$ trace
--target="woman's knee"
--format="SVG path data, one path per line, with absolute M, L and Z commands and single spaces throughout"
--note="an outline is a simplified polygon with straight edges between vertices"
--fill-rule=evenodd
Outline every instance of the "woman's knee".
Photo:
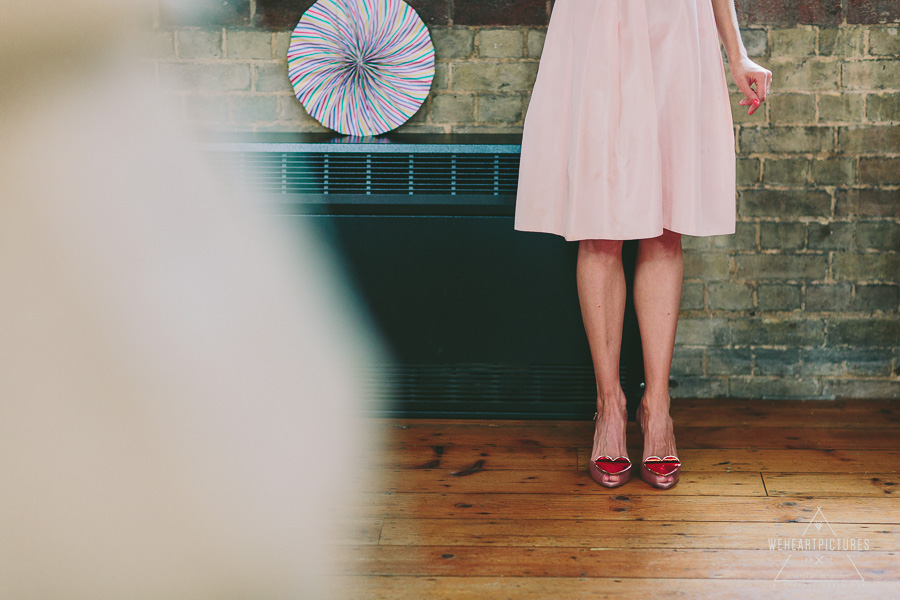
M 663 234 L 654 238 L 649 238 L 640 240 L 639 244 L 644 246 L 644 250 L 651 250 L 655 252 L 672 254 L 681 253 L 682 247 L 681 234 L 670 230 L 664 229 Z
M 622 240 L 587 239 L 579 241 L 579 252 L 595 256 L 610 255 L 617 255 L 621 256 Z

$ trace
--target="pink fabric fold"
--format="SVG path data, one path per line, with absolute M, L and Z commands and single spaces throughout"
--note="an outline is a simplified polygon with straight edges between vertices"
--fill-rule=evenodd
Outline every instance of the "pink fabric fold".
M 727 84 L 711 0 L 556 0 L 550 20 L 542 56 L 524 123 L 515 223 L 516 230 L 548 232 L 564 236 L 567 240 L 648 238 L 661 235 L 664 228 L 688 235 L 703 236 L 735 233 L 735 157 L 733 124 Z

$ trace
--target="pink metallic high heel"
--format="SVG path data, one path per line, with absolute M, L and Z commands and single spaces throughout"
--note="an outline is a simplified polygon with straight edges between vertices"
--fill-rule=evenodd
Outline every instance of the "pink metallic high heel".
M 607 455 L 603 455 L 593 460 L 589 463 L 589 469 L 591 477 L 598 483 L 608 488 L 614 488 L 622 485 L 630 479 L 632 463 L 627 456 L 612 457 Z M 618 475 L 620 479 L 616 482 L 604 481 L 604 475 Z M 598 413 L 595 412 L 594 421 L 598 420 Z
M 641 479 L 652 486 L 661 489 L 669 489 L 675 485 L 678 481 L 680 474 L 681 463 L 677 456 L 671 455 L 661 457 L 653 455 L 643 461 L 640 473 Z M 638 406 L 636 418 L 639 427 L 643 436 L 643 429 L 641 420 L 642 404 Z M 661 483 L 660 478 L 672 476 L 672 481 L 668 483 Z

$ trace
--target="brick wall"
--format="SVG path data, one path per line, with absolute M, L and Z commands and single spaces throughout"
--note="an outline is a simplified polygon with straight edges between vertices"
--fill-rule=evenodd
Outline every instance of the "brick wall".
M 673 374 L 676 396 L 785 397 L 900 397 L 900 324 L 898 320 L 900 249 L 900 5 L 894 0 L 737 0 L 743 39 L 751 57 L 774 72 L 773 93 L 763 110 L 748 118 L 735 86 L 731 82 L 738 160 L 738 226 L 734 236 L 685 239 L 685 282 Z M 294 98 L 286 74 L 286 54 L 290 31 L 311 1 L 207 2 L 203 14 L 171 14 L 159 9 L 147 38 L 159 82 L 180 102 L 186 120 L 203 128 L 232 131 L 323 131 Z M 436 50 L 436 71 L 432 91 L 418 113 L 399 132 L 520 132 L 537 68 L 552 3 L 541 0 L 420 0 L 411 3 L 429 27 Z

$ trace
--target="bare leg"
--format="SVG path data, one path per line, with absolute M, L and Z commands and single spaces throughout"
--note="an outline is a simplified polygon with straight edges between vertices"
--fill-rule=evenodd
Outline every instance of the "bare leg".
M 677 454 L 672 421 L 670 415 L 669 379 L 682 290 L 683 270 L 683 258 L 680 234 L 665 230 L 662 236 L 639 241 L 634 283 L 634 302 L 641 334 L 645 372 L 645 387 L 638 418 L 642 423 L 644 434 L 643 460 L 653 455 L 661 457 Z M 671 475 L 658 477 L 658 482 L 664 486 L 675 482 Z
M 611 457 L 626 456 L 625 431 L 627 420 L 626 399 L 619 380 L 619 362 L 626 294 L 626 287 L 621 256 L 622 240 L 582 240 L 579 246 L 576 276 L 580 303 L 586 333 L 589 341 L 597 386 L 597 411 L 600 417 L 595 430 L 592 452 L 592 460 L 604 454 Z M 619 475 L 605 475 L 604 480 L 610 483 L 618 483 Z

